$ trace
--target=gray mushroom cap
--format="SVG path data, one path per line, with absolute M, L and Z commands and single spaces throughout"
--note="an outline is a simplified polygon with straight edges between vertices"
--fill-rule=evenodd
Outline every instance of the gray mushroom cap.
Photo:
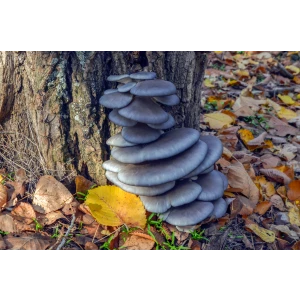
M 121 133 L 124 139 L 129 142 L 131 143 L 140 144 L 148 143 L 152 142 L 156 140 L 161 136 L 162 132 L 159 130 L 151 128 L 145 124 L 139 123 L 132 127 L 125 127 L 123 128 Z
M 198 197 L 198 200 L 205 201 L 213 201 L 218 199 L 222 197 L 223 196 L 224 188 L 224 184 L 223 177 L 221 176 L 219 171 L 213 170 L 213 171 L 207 174 L 202 175 L 201 174 L 195 182 L 201 186 L 202 187 L 202 191 Z M 126 168 L 122 169 L 126 171 Z
M 226 175 L 221 172 L 220 173 L 220 174 L 223 179 L 224 186 L 224 190 L 226 190 L 228 186 L 228 180 L 226 176 Z
M 190 128 L 180 128 L 168 132 L 164 134 L 157 140 L 149 144 L 140 146 L 140 145 L 128 148 L 116 148 L 112 149 L 111 155 L 117 160 L 124 163 L 131 163 L 133 164 L 162 159 L 168 158 L 176 155 L 181 153 L 189 148 L 195 144 L 199 139 L 200 134 L 197 130 Z
M 136 186 L 131 186 L 123 183 L 118 180 L 117 173 L 106 171 L 106 178 L 114 184 L 118 186 L 122 189 L 128 192 L 142 196 L 155 196 L 166 192 L 174 187 L 175 183 L 175 181 L 170 182 L 163 184 L 150 187 Z
M 113 109 L 109 114 L 109 118 L 111 122 L 115 123 L 115 124 L 120 126 L 129 127 L 133 126 L 137 124 L 137 122 L 126 118 L 122 116 L 118 113 L 118 109 Z
M 203 202 L 195 201 L 188 204 L 177 207 L 172 207 L 170 210 L 163 214 L 161 216 L 164 220 L 170 224 L 177 226 L 183 226 L 194 225 L 202 221 L 207 218 L 214 209 L 214 205 L 209 202 Z
M 202 170 L 201 163 L 199 166 L 190 173 L 187 175 L 183 177 L 183 179 L 186 178 L 191 178 L 202 174 L 206 174 L 209 173 L 214 170 L 214 165 L 210 166 L 210 167 L 203 171 L 200 170 Z
M 174 126 L 176 125 L 175 119 L 174 119 L 172 115 L 168 114 L 168 116 L 169 116 L 167 121 L 163 123 L 157 124 L 146 124 L 150 127 L 155 129 L 159 129 L 164 130 L 169 129 Z
M 132 143 L 129 142 L 125 140 L 121 134 L 122 133 L 119 133 L 109 138 L 106 142 L 107 145 L 119 147 L 129 147 L 136 146 L 136 144 Z
M 128 164 L 123 163 L 116 160 L 107 160 L 109 161 L 105 161 L 102 165 L 103 169 L 116 173 L 120 172 L 124 167 L 128 166 Z
M 181 102 L 180 101 L 179 97 L 175 94 L 166 96 L 158 97 L 154 97 L 154 100 L 168 106 L 172 106 L 177 105 Z
M 162 160 L 158 160 L 150 163 L 146 163 L 138 165 L 127 167 L 123 169 L 118 173 L 118 177 L 121 182 L 131 185 L 144 186 L 149 186 L 156 185 L 179 179 L 191 172 L 194 168 L 195 165 L 199 164 L 204 158 L 206 154 L 207 150 L 207 145 L 203 142 L 199 140 L 197 143 L 185 151 L 175 156 Z
M 128 92 L 137 84 L 134 82 L 129 82 L 125 84 L 119 87 L 118 86 L 118 91 L 121 92 Z
M 167 121 L 169 117 L 168 113 L 165 112 L 158 104 L 151 100 L 151 98 L 145 97 L 135 97 L 133 101 L 127 106 L 119 110 L 119 114 L 129 119 L 144 123 L 159 124 Z
M 163 213 L 167 211 L 171 206 L 175 207 L 189 203 L 193 201 L 197 198 L 201 191 L 201 187 L 195 183 L 187 181 L 178 184 L 172 189 L 165 193 L 161 195 L 151 197 L 145 196 L 141 196 L 140 198 L 144 205 L 147 211 L 157 213 Z
M 214 208 L 210 216 L 215 216 L 216 218 L 220 218 L 224 216 L 227 210 L 228 205 L 226 201 L 222 198 L 219 198 L 219 199 L 213 202 Z
M 156 78 L 156 73 L 154 72 L 148 72 L 143 71 L 135 73 L 134 73 L 130 75 L 130 78 L 136 80 L 150 80 Z
M 118 90 L 116 89 L 109 89 L 104 91 L 104 95 L 105 95 L 118 92 Z
M 122 108 L 126 106 L 132 101 L 133 97 L 131 94 L 127 93 L 124 93 L 116 92 L 114 93 L 106 94 L 101 97 L 100 100 L 100 104 L 104 106 L 105 107 L 114 109 L 115 108 Z
M 130 90 L 131 94 L 138 96 L 148 97 L 163 96 L 171 95 L 176 93 L 176 88 L 174 84 L 170 82 L 162 80 L 148 80 L 146 81 L 139 82 Z
M 124 79 L 130 78 L 130 75 L 128 74 L 123 74 L 121 75 L 110 75 L 107 79 L 108 81 L 117 82 L 122 82 L 123 78 Z

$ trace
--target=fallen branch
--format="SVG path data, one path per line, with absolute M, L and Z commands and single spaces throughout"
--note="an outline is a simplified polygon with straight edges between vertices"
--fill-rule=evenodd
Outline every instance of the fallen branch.
M 56 250 L 61 250 L 64 245 L 66 242 L 67 238 L 70 233 L 71 230 L 74 225 L 75 221 L 75 214 L 73 214 L 72 217 L 72 219 L 69 227 L 66 233 L 61 242 L 57 248 Z

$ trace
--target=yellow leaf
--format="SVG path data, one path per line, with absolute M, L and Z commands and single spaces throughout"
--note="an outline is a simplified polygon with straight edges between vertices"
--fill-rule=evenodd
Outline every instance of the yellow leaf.
M 4 179 L 4 178 L 0 173 L 0 184 Z
M 237 71 L 232 72 L 240 78 L 246 78 L 250 77 L 249 71 L 247 70 L 235 70 Z
M 220 129 L 231 124 L 234 120 L 229 116 L 223 113 L 217 112 L 213 113 L 205 114 L 204 117 L 204 122 L 208 122 L 211 129 Z
M 298 84 L 300 84 L 300 77 L 298 76 L 294 76 L 293 81 Z
M 251 131 L 247 129 L 240 129 L 238 132 L 240 136 L 240 137 L 245 145 L 249 150 L 253 151 L 258 148 L 260 148 L 260 146 L 254 146 L 248 145 L 248 142 L 254 139 L 254 137 Z
M 231 80 L 228 80 L 227 84 L 230 86 L 234 85 L 238 83 L 238 81 L 233 79 L 229 79 Z
M 290 224 L 298 226 L 300 226 L 300 218 L 299 209 L 296 207 L 291 207 L 289 210 L 288 214 L 290 222 Z
M 222 54 L 224 52 L 222 51 L 214 51 L 214 53 L 218 54 Z
M 278 96 L 280 100 L 286 104 L 294 104 L 295 102 L 291 97 L 287 95 L 283 95 L 279 94 Z
M 212 83 L 210 79 L 206 78 L 204 81 L 204 85 L 207 87 L 208 87 L 212 88 L 216 86 Z
M 297 117 L 297 116 L 296 112 L 293 111 L 289 109 L 287 109 L 283 107 L 277 112 L 277 115 L 281 118 L 286 118 L 284 119 L 289 120 Z
M 286 69 L 290 71 L 292 71 L 293 75 L 298 75 L 300 72 L 300 68 L 297 67 L 293 65 L 289 65 L 291 66 L 287 66 Z
M 125 224 L 128 226 L 139 227 L 144 228 L 146 224 L 146 213 L 143 205 L 139 197 L 133 194 L 124 191 L 120 188 L 115 186 L 100 186 L 89 191 L 85 204 L 89 207 L 93 216 L 99 224 L 110 226 L 117 226 Z
M 275 241 L 275 234 L 273 231 L 265 229 L 265 228 L 260 227 L 256 224 L 249 224 L 245 226 L 250 229 L 258 236 L 264 241 L 268 243 L 271 243 Z
M 300 94 L 297 94 L 296 99 L 300 100 Z

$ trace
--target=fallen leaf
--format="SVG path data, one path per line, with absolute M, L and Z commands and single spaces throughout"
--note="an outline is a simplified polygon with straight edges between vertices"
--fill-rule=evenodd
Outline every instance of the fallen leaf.
M 270 202 L 277 208 L 281 211 L 287 211 L 286 206 L 285 208 L 284 203 L 281 197 L 280 196 L 275 194 L 276 195 L 274 195 L 270 198 Z
M 10 215 L 6 214 L 4 215 L 0 215 L 0 230 L 6 232 L 13 233 L 17 232 L 17 229 L 14 220 Z
M 269 201 L 265 201 L 258 203 L 254 211 L 255 212 L 261 215 L 264 215 L 269 209 L 272 205 L 273 204 Z
M 47 213 L 61 209 L 64 205 L 72 202 L 73 196 L 65 186 L 54 178 L 54 177 L 49 175 L 45 175 L 40 178 L 37 184 L 33 199 L 33 206 L 36 211 L 40 213 Z
M 67 219 L 61 212 L 62 211 L 55 211 L 51 212 L 45 215 L 45 219 L 44 224 L 46 225 L 50 225 L 57 221 L 59 219 L 64 219 L 68 220 Z
M 290 183 L 291 179 L 284 173 L 278 170 L 274 169 L 260 169 L 260 173 L 267 176 L 268 177 L 272 179 L 277 182 L 282 183 L 286 185 Z
M 99 250 L 99 247 L 95 244 L 92 242 L 87 242 L 85 245 L 85 250 Z
M 80 175 L 77 175 L 75 179 L 76 190 L 76 194 L 78 192 L 85 193 L 93 186 L 96 184 Z
M 279 119 L 273 116 L 270 119 L 268 125 L 269 123 L 270 128 L 274 128 L 276 132 L 274 133 L 277 135 L 283 137 L 281 136 L 292 135 L 297 135 L 298 131 L 298 129 Z
M 8 249 L 13 250 L 44 250 L 48 248 L 51 244 L 52 243 L 52 239 L 50 237 L 39 234 L 22 234 L 22 235 L 18 237 L 10 236 L 5 236 L 4 239 Z
M 257 137 L 253 139 L 248 141 L 247 144 L 251 146 L 262 146 L 264 144 L 266 136 L 267 136 L 267 132 L 264 132 L 262 133 Z
M 273 223 L 270 227 L 271 230 L 277 230 L 288 235 L 290 237 L 294 239 L 298 239 L 298 236 L 296 232 L 292 230 L 286 225 L 273 225 Z
M 291 97 L 287 95 L 283 95 L 279 94 L 278 97 L 280 100 L 286 104 L 291 105 L 289 104 L 294 104 L 295 102 Z
M 204 117 L 204 122 L 209 123 L 210 128 L 213 129 L 220 129 L 224 127 L 225 126 L 230 126 L 230 124 L 232 124 L 234 120 L 229 116 L 226 114 L 218 112 L 214 112 L 214 113 L 205 114 Z
M 122 249 L 133 250 L 150 250 L 154 247 L 155 243 L 154 241 L 140 236 L 134 235 L 130 235 L 128 239 L 125 242 L 122 247 Z
M 290 220 L 290 224 L 300 226 L 300 216 L 299 209 L 295 206 L 290 208 L 289 207 L 288 215 Z
M 260 227 L 256 224 L 249 224 L 245 226 L 250 229 L 258 236 L 264 241 L 268 243 L 273 243 L 275 240 L 275 234 L 273 231 L 265 229 L 265 228 Z
M 298 241 L 293 245 L 292 249 L 295 250 L 300 250 L 300 241 Z
M 253 204 L 257 203 L 259 199 L 259 190 L 249 176 L 245 169 L 241 163 L 236 162 L 227 168 L 228 170 L 227 176 L 229 184 L 231 187 L 239 189 L 241 193 L 245 195 Z
M 297 117 L 297 116 L 296 112 L 293 111 L 289 109 L 287 109 L 283 107 L 281 107 L 281 108 L 278 112 L 277 110 L 277 115 L 281 118 L 283 118 L 287 120 L 290 120 Z
M 0 250 L 5 250 L 7 248 L 5 243 L 1 235 L 0 236 Z
M 215 87 L 215 86 L 209 78 L 206 78 L 204 81 L 204 85 L 207 87 L 211 88 Z
M 297 67 L 293 65 L 289 65 L 291 66 L 286 66 L 285 68 L 293 73 L 293 75 L 298 75 L 300 72 L 300 68 Z
M 280 158 L 271 154 L 266 154 L 260 157 L 260 161 L 262 162 L 264 168 L 267 169 L 275 167 L 277 167 L 280 162 L 281 162 Z
M 128 226 L 139 227 L 144 228 L 146 224 L 146 213 L 143 205 L 141 201 L 138 196 L 129 193 L 124 191 L 118 187 L 114 186 L 101 186 L 96 188 L 89 191 L 85 204 L 89 207 L 93 216 L 99 224 L 111 226 L 117 226 L 125 224 Z
M 20 202 L 19 205 L 15 206 L 11 213 L 12 216 L 17 220 L 24 223 L 29 225 L 29 224 L 33 223 L 33 220 L 36 219 L 36 214 L 31 204 L 23 202 Z
M 247 198 L 243 196 L 239 195 L 236 197 L 241 204 L 241 206 L 238 212 L 238 214 L 243 215 L 241 216 L 250 215 L 253 213 L 255 206 L 255 204 L 251 202 L 248 198 Z
M 294 180 L 289 183 L 288 188 L 287 195 L 289 200 L 291 201 L 295 201 L 300 200 L 300 180 Z
M 0 183 L 0 212 L 2 208 L 5 207 L 5 206 L 7 202 L 7 188 Z
M 72 202 L 67 204 L 63 207 L 62 212 L 66 215 L 71 215 L 76 213 L 77 212 L 77 208 L 78 208 L 80 204 L 77 200 L 73 200 Z
M 240 117 L 241 116 L 246 116 L 244 117 L 256 115 L 255 114 L 256 112 L 260 110 L 260 109 L 259 105 L 268 103 L 265 101 L 267 100 L 256 100 L 250 97 L 248 97 L 240 96 L 235 102 L 235 103 L 232 108 L 236 116 Z

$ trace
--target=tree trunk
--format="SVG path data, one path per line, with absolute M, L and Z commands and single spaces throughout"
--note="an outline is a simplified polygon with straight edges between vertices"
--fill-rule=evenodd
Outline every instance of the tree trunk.
M 201 87 L 206 60 L 206 54 L 201 52 L 156 52 L 151 52 L 0 52 L 0 166 L 23 167 L 31 177 L 37 179 L 42 174 L 52 174 L 60 179 L 65 178 L 73 179 L 75 174 L 80 174 L 95 181 L 99 184 L 107 183 L 101 166 L 102 162 L 108 159 L 110 154 L 110 149 L 105 143 L 108 138 L 120 130 L 107 119 L 109 110 L 99 106 L 99 100 L 104 90 L 112 87 L 113 84 L 105 80 L 111 74 L 119 74 L 138 71 L 143 69 L 156 72 L 158 78 L 171 81 L 176 85 L 178 95 L 181 99 L 181 104 L 174 108 L 165 107 L 166 111 L 171 111 L 177 122 L 177 127 L 187 126 L 199 129 Z

